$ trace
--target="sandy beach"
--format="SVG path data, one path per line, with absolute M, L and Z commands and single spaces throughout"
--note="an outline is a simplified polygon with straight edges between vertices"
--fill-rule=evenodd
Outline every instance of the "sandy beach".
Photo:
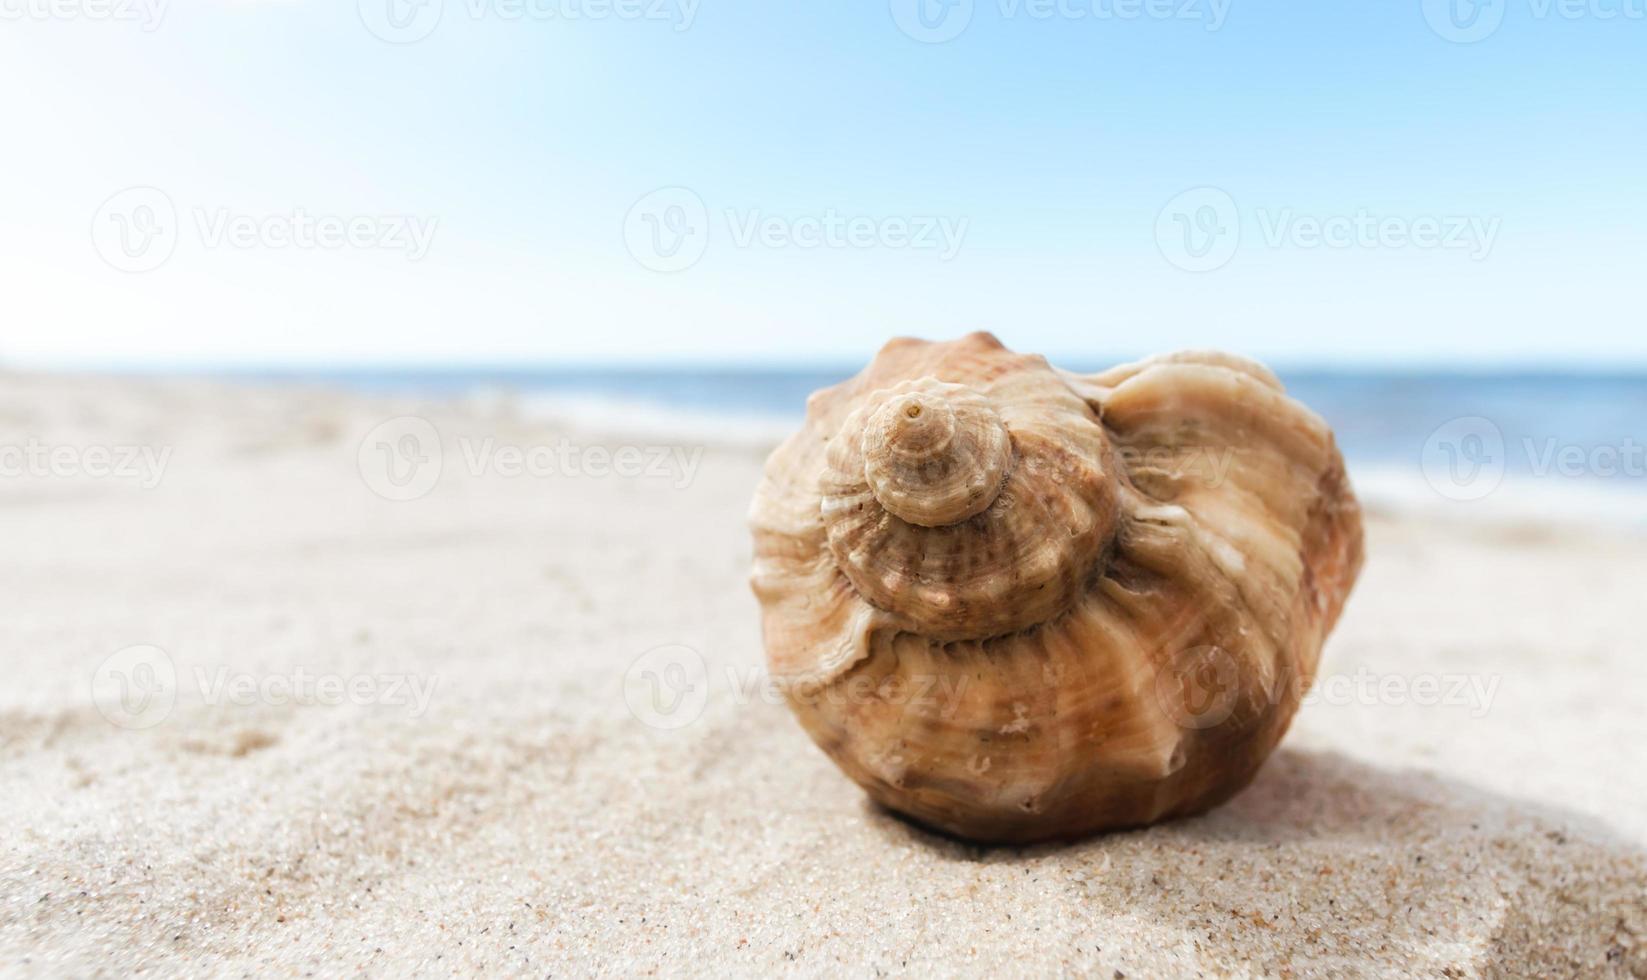
M 1647 977 L 1647 681 L 1636 611 L 1647 537 L 1604 526 L 1442 522 L 1371 507 L 1366 570 L 1325 653 L 1321 678 L 1281 748 L 1247 791 L 1207 816 L 1065 846 L 982 848 L 931 835 L 877 809 L 811 744 L 764 680 L 744 518 L 764 452 L 748 440 L 680 441 L 528 417 L 507 397 L 438 403 L 208 382 L 0 377 L 0 541 L 0 642 L 7 674 L 0 700 L 0 973 L 23 976 L 226 975 L 899 975 Z

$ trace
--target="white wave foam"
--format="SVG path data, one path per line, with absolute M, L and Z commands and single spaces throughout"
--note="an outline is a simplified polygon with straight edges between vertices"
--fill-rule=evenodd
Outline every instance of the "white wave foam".
M 774 414 L 723 412 L 688 409 L 636 399 L 583 395 L 530 393 L 520 396 L 518 406 L 525 418 L 608 436 L 764 450 L 772 449 L 800 426 L 799 418 Z
M 1522 524 L 1527 523 L 1647 528 L 1647 486 L 1603 480 L 1508 475 L 1492 492 L 1476 500 L 1451 500 L 1431 485 L 1416 466 L 1409 469 L 1388 465 L 1355 465 L 1352 460 L 1349 471 L 1357 495 L 1368 510 L 1400 516 L 1412 515 L 1468 522 L 1499 524 Z

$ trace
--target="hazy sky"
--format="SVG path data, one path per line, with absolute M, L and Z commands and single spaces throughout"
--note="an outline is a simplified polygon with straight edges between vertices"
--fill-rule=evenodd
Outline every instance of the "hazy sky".
M 1284 362 L 1647 363 L 1647 0 L 1267 0 L 861 0 L 423 0 L 0 0 L 0 298 L 0 360 L 12 363 L 453 362 L 616 359 L 861 360 L 890 334 L 946 335 L 987 327 L 1016 347 L 1087 358 L 1193 345 L 1225 347 Z

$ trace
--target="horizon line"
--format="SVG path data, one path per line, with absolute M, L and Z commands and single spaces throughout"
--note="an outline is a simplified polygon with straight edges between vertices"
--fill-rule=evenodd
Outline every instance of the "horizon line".
M 736 374 L 783 373 L 839 373 L 850 377 L 869 363 L 869 358 L 854 361 L 836 357 L 622 359 L 595 357 L 556 358 L 548 357 L 521 358 L 501 355 L 495 358 L 379 360 L 349 358 L 263 362 L 240 359 L 208 360 L 81 360 L 0 358 L 0 372 L 14 374 L 199 375 L 378 375 L 385 376 L 624 372 L 658 374 L 721 372 Z M 1647 360 L 1624 360 L 1524 358 L 1512 357 L 1469 361 L 1439 358 L 1411 359 L 1383 358 L 1356 361 L 1312 358 L 1295 360 L 1255 357 L 1259 362 L 1281 374 L 1356 375 L 1360 374 L 1635 377 L 1647 375 Z M 1148 356 L 1064 356 L 1046 355 L 1054 367 L 1093 372 L 1140 360 Z

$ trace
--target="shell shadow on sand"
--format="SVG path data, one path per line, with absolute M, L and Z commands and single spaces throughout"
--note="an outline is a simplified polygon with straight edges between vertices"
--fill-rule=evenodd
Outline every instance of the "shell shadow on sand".
M 1388 771 L 1333 753 L 1281 749 L 1251 786 L 1225 806 L 1199 817 L 1065 845 L 980 847 L 934 834 L 873 805 L 875 826 L 891 839 L 920 842 L 943 860 L 989 863 L 1031 863 L 1089 870 L 1087 895 L 1100 933 L 1104 915 L 1123 911 L 1178 931 L 1223 968 L 1268 974 L 1361 975 L 1395 963 L 1443 976 L 1647 976 L 1647 853 L 1589 818 L 1497 795 L 1418 771 Z

